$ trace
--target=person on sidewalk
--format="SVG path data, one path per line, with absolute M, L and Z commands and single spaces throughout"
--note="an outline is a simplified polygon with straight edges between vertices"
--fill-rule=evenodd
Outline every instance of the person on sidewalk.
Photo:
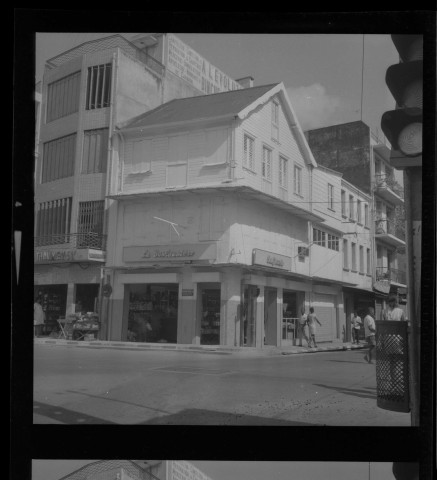
M 42 334 L 45 317 L 44 311 L 43 311 L 41 303 L 41 299 L 39 297 L 35 299 L 34 306 L 34 337 L 37 338 L 41 336 Z
M 405 315 L 403 310 L 399 306 L 397 301 L 397 297 L 394 295 L 390 295 L 388 299 L 388 308 L 383 311 L 383 320 L 394 321 L 405 321 Z
M 308 319 L 308 315 L 305 312 L 305 307 L 302 307 L 301 311 L 301 315 L 299 319 L 298 320 L 298 330 L 299 346 L 303 346 L 302 343 L 302 338 L 305 338 L 305 342 L 306 340 L 308 347 L 309 345 L 309 339 L 307 335 L 306 334 L 306 327 Z
M 311 348 L 311 344 L 312 342 L 314 348 L 317 348 L 316 339 L 315 340 L 316 328 L 316 321 L 321 327 L 321 324 L 316 315 L 314 312 L 314 308 L 310 307 L 308 316 L 307 321 L 309 329 L 309 338 L 308 347 Z
M 364 319 L 365 336 L 369 349 L 364 358 L 368 363 L 373 363 L 372 358 L 372 352 L 376 345 L 376 336 L 375 338 L 376 329 L 374 317 L 374 311 L 373 307 L 368 307 L 368 313 Z
M 352 327 L 352 343 L 360 344 L 359 343 L 359 338 L 360 330 L 362 322 L 360 315 L 359 317 L 356 310 L 355 309 L 351 319 Z

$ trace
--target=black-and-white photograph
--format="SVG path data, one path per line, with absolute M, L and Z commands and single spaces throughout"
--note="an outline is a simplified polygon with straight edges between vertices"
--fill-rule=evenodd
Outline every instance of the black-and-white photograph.
M 322 478 L 328 480 L 339 480 L 353 478 L 357 480 L 418 480 L 418 463 L 366 462 L 309 462 L 245 461 L 200 461 L 168 460 L 32 460 L 32 480 L 264 480 L 268 478 L 272 480 L 318 480 Z
M 34 424 L 415 426 L 419 425 L 419 354 L 421 222 L 421 187 L 423 35 L 357 34 L 35 33 L 36 101 L 34 232 Z

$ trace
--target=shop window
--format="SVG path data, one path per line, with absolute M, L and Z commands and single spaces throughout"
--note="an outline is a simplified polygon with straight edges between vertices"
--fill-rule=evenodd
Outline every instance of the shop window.
M 110 103 L 111 82 L 112 68 L 111 62 L 107 64 L 88 67 L 87 89 L 86 96 L 86 109 L 89 110 L 107 107 L 109 107 Z
M 130 285 L 128 322 L 127 335 L 127 340 L 135 342 L 168 343 L 177 343 L 178 293 L 178 284 L 155 284 L 153 285 Z
M 108 128 L 103 129 L 89 130 L 84 132 L 83 154 L 82 167 L 82 174 L 99 173 L 105 173 L 107 169 L 108 143 Z
M 74 167 L 76 148 L 76 134 L 73 134 L 50 141 L 43 144 L 43 151 L 42 168 L 41 183 L 45 183 L 74 175 Z
M 50 122 L 57 119 L 71 114 L 77 112 L 79 107 L 80 85 L 80 72 L 76 72 L 49 84 L 47 90 L 47 106 L 46 121 Z

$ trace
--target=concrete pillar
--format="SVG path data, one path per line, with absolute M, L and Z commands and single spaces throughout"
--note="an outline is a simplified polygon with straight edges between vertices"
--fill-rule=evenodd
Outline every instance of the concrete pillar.
M 73 283 L 68 283 L 67 290 L 66 306 L 66 310 L 65 314 L 67 315 L 74 314 L 75 312 L 74 293 L 75 295 L 75 284 Z
M 113 284 L 113 290 L 110 298 L 102 301 L 102 315 L 104 316 L 103 321 L 106 325 L 106 335 L 104 332 L 105 339 L 117 341 L 124 340 L 123 335 L 127 333 L 127 313 L 124 312 L 124 295 L 125 289 L 124 285 L 118 281 L 118 273 L 114 271 Z M 123 320 L 126 324 L 123 330 Z M 125 299 L 127 304 L 129 299 Z
M 183 267 L 179 275 L 179 285 L 178 308 L 177 343 L 184 344 L 195 344 L 197 332 L 196 331 L 197 311 L 197 283 L 193 283 L 192 278 L 192 269 Z M 191 295 L 187 295 L 188 292 Z
M 283 308 L 283 288 L 277 288 L 277 341 L 276 345 L 280 346 L 282 343 L 282 330 Z
M 240 313 L 241 291 L 241 273 L 240 269 L 226 269 L 223 273 L 223 280 L 221 283 L 221 314 L 220 337 L 220 345 L 237 346 L 240 344 Z
M 255 348 L 262 348 L 264 345 L 264 305 L 265 287 L 262 285 L 256 287 L 259 288 L 259 295 L 256 300 L 256 341 Z

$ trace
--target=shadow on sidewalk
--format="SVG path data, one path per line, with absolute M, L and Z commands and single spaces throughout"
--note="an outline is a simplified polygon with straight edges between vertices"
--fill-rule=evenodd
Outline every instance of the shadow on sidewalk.
M 33 406 L 33 411 L 35 415 L 39 415 L 47 419 L 51 419 L 64 424 L 88 424 L 86 425 L 95 424 L 115 424 L 115 422 L 105 420 L 79 412 L 77 412 L 58 406 L 51 405 L 40 402 L 34 401 Z
M 322 384 L 314 384 L 314 386 L 318 386 L 327 389 L 336 391 L 336 392 L 361 398 L 376 399 L 376 387 L 363 387 L 357 388 L 335 387 L 331 386 Z

